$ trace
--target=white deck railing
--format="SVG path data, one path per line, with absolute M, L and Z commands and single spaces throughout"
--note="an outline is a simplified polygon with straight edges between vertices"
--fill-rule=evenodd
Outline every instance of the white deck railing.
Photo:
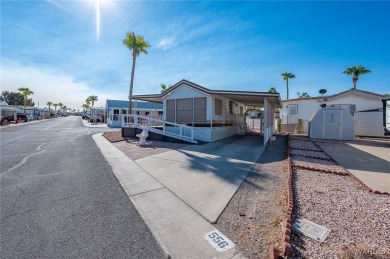
M 142 129 L 146 126 L 148 127 L 148 131 L 186 141 L 193 143 L 198 143 L 194 138 L 194 128 L 186 125 L 179 124 L 158 119 L 150 117 L 138 115 L 121 115 L 122 119 L 121 124 L 122 127 L 134 127 Z

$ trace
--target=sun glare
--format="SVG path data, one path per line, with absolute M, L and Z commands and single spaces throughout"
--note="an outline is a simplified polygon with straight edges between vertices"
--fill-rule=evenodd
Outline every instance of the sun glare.
M 101 11 L 102 5 L 104 9 L 112 7 L 112 5 L 111 7 L 112 1 L 108 0 L 89 0 L 94 3 L 95 7 L 96 23 L 96 34 L 97 40 L 99 40 L 101 31 L 101 27 L 102 19 Z

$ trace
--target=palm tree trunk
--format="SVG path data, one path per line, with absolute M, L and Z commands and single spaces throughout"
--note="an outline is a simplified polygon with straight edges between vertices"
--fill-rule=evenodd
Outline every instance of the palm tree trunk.
M 288 82 L 288 78 L 286 79 L 287 91 L 287 99 L 289 99 L 289 91 Z
M 26 116 L 26 109 L 27 99 L 27 95 L 24 95 L 24 113 Z
M 354 89 L 356 89 L 356 87 L 357 79 L 355 78 L 353 78 Z
M 136 63 L 136 58 L 133 54 L 133 60 L 132 69 L 131 78 L 129 94 L 129 101 L 128 114 L 132 114 L 132 99 L 133 87 L 134 75 Z

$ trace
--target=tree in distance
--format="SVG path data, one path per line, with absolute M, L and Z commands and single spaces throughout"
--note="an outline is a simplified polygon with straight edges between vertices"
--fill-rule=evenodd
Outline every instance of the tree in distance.
M 371 71 L 360 65 L 356 66 L 353 66 L 346 69 L 343 73 L 348 75 L 352 75 L 352 79 L 354 87 L 355 90 L 356 88 L 356 84 L 359 78 L 359 76 L 367 73 L 371 73 Z
M 289 79 L 293 79 L 296 78 L 294 74 L 287 72 L 283 72 L 281 75 L 283 79 L 284 80 L 286 81 L 287 93 L 287 99 L 289 99 L 289 90 L 288 81 Z
M 124 45 L 131 51 L 132 51 L 132 68 L 130 85 L 129 94 L 129 107 L 128 114 L 132 114 L 132 97 L 133 91 L 134 75 L 136 63 L 136 60 L 140 53 L 148 54 L 148 49 L 151 45 L 146 41 L 145 41 L 143 36 L 139 35 L 135 36 L 134 32 L 128 32 L 125 39 L 123 41 Z

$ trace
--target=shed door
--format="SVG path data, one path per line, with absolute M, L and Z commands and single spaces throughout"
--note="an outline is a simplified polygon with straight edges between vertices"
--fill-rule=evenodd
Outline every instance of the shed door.
M 322 134 L 324 139 L 340 139 L 341 125 L 341 111 L 339 110 L 326 110 L 325 109 L 323 118 L 324 118 L 323 130 Z

